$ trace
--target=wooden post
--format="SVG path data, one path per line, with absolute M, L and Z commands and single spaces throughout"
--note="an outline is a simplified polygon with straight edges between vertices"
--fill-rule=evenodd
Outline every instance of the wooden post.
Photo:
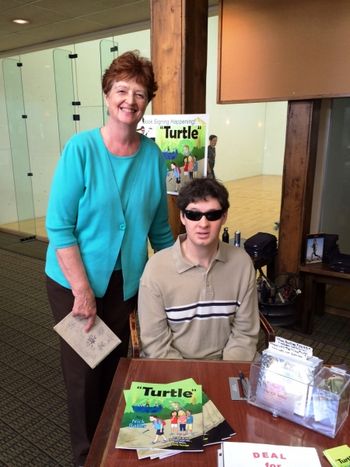
M 153 114 L 172 114 L 205 113 L 206 93 L 207 36 L 208 22 L 208 0 L 151 0 L 151 56 L 159 89 L 156 96 L 152 102 L 152 108 Z M 175 239 L 183 230 L 176 204 L 176 195 L 168 195 L 169 219 Z
M 288 113 L 282 189 L 281 214 L 279 236 L 279 251 L 277 263 L 277 273 L 289 272 L 298 274 L 300 262 L 304 254 L 305 236 L 309 231 L 310 225 L 313 190 L 319 123 L 320 105 L 321 101 L 315 101 L 291 101 L 288 105 Z

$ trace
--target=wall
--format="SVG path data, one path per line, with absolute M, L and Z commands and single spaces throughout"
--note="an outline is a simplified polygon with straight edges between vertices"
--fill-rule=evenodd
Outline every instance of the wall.
M 224 181 L 232 180 L 264 174 L 269 175 L 282 175 L 283 163 L 287 106 L 287 102 L 238 104 L 226 104 L 220 105 L 216 104 L 217 86 L 217 75 L 216 68 L 218 49 L 217 39 L 218 31 L 218 16 L 209 17 L 207 89 L 207 112 L 209 116 L 209 123 L 210 133 L 218 135 L 216 166 L 216 176 Z

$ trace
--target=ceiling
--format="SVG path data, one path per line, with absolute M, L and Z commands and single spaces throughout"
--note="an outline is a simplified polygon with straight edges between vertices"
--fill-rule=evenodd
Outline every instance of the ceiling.
M 95 38 L 113 36 L 117 29 L 119 34 L 125 32 L 149 27 L 150 13 L 150 0 L 0 0 L 0 56 L 11 56 L 30 51 L 52 47 L 54 42 L 55 45 L 67 43 L 72 43 Z M 21 25 L 11 22 L 18 17 L 29 20 L 29 24 Z M 216 5 L 219 0 L 209 0 L 209 5 Z

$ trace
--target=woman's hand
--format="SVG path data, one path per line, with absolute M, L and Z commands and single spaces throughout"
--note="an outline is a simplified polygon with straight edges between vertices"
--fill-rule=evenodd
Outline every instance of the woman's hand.
M 84 328 L 85 332 L 89 332 L 94 324 L 97 310 L 95 297 L 88 280 L 84 265 L 82 261 L 79 249 L 77 245 L 75 245 L 65 248 L 57 249 L 56 252 L 59 264 L 66 278 L 70 284 L 74 298 L 74 302 L 72 310 L 74 316 L 79 316 L 86 319 L 87 322 Z
M 73 290 L 74 297 L 75 297 L 72 311 L 74 316 L 79 316 L 86 319 L 86 324 L 84 328 L 85 332 L 89 332 L 93 326 L 95 322 L 96 316 L 96 301 L 93 293 L 90 287 L 76 292 Z

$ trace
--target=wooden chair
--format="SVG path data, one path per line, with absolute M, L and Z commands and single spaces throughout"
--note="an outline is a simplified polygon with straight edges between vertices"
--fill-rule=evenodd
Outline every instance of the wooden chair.
M 138 333 L 137 314 L 136 310 L 133 310 L 129 318 L 131 344 L 132 358 L 139 358 L 141 349 L 140 348 L 140 341 Z M 264 333 L 265 347 L 268 347 L 268 343 L 275 340 L 275 332 L 272 326 L 261 312 L 259 312 L 260 320 L 260 327 Z

